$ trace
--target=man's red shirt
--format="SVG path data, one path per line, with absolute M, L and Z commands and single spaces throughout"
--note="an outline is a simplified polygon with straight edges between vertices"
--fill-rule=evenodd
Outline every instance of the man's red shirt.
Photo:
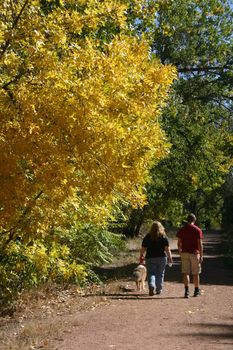
M 199 240 L 203 238 L 203 233 L 201 229 L 195 225 L 191 224 L 187 224 L 187 225 L 181 228 L 178 232 L 176 236 L 181 239 L 182 247 L 182 252 L 195 254 L 200 253 L 199 250 Z

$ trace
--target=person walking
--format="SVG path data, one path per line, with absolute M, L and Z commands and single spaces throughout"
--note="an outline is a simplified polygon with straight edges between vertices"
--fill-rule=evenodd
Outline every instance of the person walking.
M 199 286 L 200 282 L 199 275 L 201 272 L 201 264 L 203 260 L 203 246 L 202 242 L 203 234 L 202 230 L 195 224 L 196 220 L 196 216 L 192 213 L 187 216 L 187 224 L 178 230 L 177 235 L 178 241 L 177 243 L 179 252 L 181 259 L 181 266 L 183 277 L 183 281 L 185 290 L 184 295 L 185 298 L 189 298 L 189 293 L 190 273 L 193 277 L 194 291 L 194 297 L 200 296 L 200 288 Z
M 140 262 L 142 262 L 145 256 L 146 265 L 147 269 L 147 276 L 149 291 L 149 295 L 153 296 L 155 292 L 159 295 L 162 291 L 164 278 L 165 269 L 167 261 L 172 264 L 173 261 L 171 251 L 169 245 L 169 241 L 164 228 L 162 224 L 158 221 L 154 221 L 149 232 L 143 239 L 140 251 Z

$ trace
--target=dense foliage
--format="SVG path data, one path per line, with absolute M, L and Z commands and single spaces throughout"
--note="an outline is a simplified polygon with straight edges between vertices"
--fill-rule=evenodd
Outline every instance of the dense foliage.
M 90 214 L 91 218 L 104 216 L 104 209 L 122 197 L 139 204 L 143 197 L 142 187 L 147 177 L 149 167 L 154 159 L 159 160 L 166 152 L 167 147 L 164 135 L 158 122 L 158 116 L 166 98 L 168 88 L 175 76 L 175 70 L 170 66 L 164 66 L 149 56 L 149 46 L 145 40 L 139 40 L 125 33 L 124 13 L 126 6 L 116 2 L 80 1 L 67 1 L 56 6 L 51 2 L 30 1 L 20 0 L 13 3 L 6 0 L 1 3 L 1 89 L 0 93 L 1 113 L 0 148 L 1 182 L 4 189 L 0 195 L 0 225 L 3 236 L 10 232 L 13 239 L 17 230 L 21 237 L 28 235 L 28 239 L 43 236 L 53 226 L 64 222 L 65 210 L 61 216 L 61 209 L 67 207 L 79 216 Z M 100 28 L 109 30 L 109 20 L 123 32 L 113 37 L 110 42 L 103 42 L 99 35 Z
M 131 0 L 108 1 L 86 0 L 3 0 L 0 5 L 0 181 L 2 190 L 0 194 L 0 255 L 1 293 L 7 301 L 14 292 L 26 287 L 50 280 L 82 283 L 88 276 L 88 269 L 95 264 L 110 261 L 112 252 L 122 248 L 121 237 L 107 230 L 105 225 L 116 220 L 119 225 L 130 215 L 126 234 L 138 233 L 145 218 L 165 220 L 178 225 L 187 211 L 195 211 L 202 226 L 219 225 L 222 221 L 230 233 L 232 198 L 230 191 L 233 141 L 232 134 L 232 17 L 232 2 L 225 0 Z M 130 209 L 144 204 L 143 209 Z M 170 87 L 176 77 L 176 71 L 179 79 Z
M 154 167 L 151 175 L 153 180 L 148 188 L 149 205 L 142 210 L 134 211 L 128 225 L 134 222 L 133 230 L 137 229 L 145 218 L 155 218 L 168 221 L 176 225 L 180 224 L 188 211 L 194 211 L 203 227 L 217 226 L 221 225 L 226 192 L 222 192 L 222 187 L 228 175 L 232 162 L 233 141 L 232 130 L 232 116 L 233 106 L 232 85 L 233 81 L 232 68 L 233 47 L 232 34 L 232 1 L 212 0 L 203 1 L 193 0 L 185 1 L 181 0 L 173 1 L 157 1 L 157 11 L 154 16 L 154 23 L 146 31 L 147 25 L 144 21 L 135 23 L 137 33 L 145 33 L 150 38 L 152 49 L 160 58 L 162 62 L 176 65 L 180 78 L 174 83 L 172 96 L 161 118 L 162 125 L 172 146 L 167 157 Z M 152 7 L 153 1 L 149 2 Z
M 167 153 L 169 146 L 159 122 L 159 116 L 168 96 L 168 90 L 176 75 L 176 69 L 169 65 L 164 65 L 152 54 L 146 37 L 135 36 L 127 17 L 130 13 L 142 20 L 149 12 L 143 5 L 144 1 L 135 1 L 55 0 L 3 0 L 0 4 L 0 120 L 0 181 L 2 190 L 0 194 L 1 274 L 7 276 L 1 280 L 1 288 L 8 290 L 16 289 L 28 281 L 35 283 L 64 274 L 64 279 L 70 279 L 69 268 L 77 278 L 84 278 L 83 265 L 104 260 L 108 255 L 109 241 L 119 246 L 118 238 L 106 232 L 97 236 L 76 229 L 77 222 L 85 228 L 87 223 L 102 225 L 112 213 L 112 207 L 120 200 L 128 201 L 133 205 L 140 205 L 145 201 L 144 186 L 148 179 L 149 168 Z M 44 269 L 40 270 L 40 262 L 45 258 Z M 73 231 L 78 236 L 73 239 Z M 85 241 L 91 243 L 90 249 Z M 55 259 L 58 263 L 54 269 Z

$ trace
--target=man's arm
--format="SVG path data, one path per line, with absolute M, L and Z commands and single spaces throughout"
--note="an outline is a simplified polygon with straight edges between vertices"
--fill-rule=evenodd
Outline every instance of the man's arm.
M 203 259 L 203 246 L 202 239 L 199 239 L 198 242 L 198 248 L 200 256 L 199 262 L 202 263 Z
M 182 242 L 180 238 L 178 237 L 177 245 L 179 253 L 180 255 L 182 251 Z

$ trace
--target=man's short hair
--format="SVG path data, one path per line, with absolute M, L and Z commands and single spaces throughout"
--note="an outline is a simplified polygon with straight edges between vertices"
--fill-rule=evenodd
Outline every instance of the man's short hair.
M 187 219 L 187 220 L 189 223 L 193 222 L 193 224 L 196 220 L 196 216 L 192 213 L 190 214 L 188 214 Z

